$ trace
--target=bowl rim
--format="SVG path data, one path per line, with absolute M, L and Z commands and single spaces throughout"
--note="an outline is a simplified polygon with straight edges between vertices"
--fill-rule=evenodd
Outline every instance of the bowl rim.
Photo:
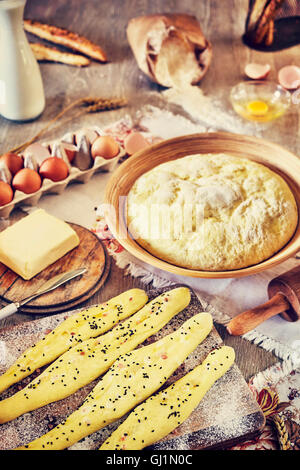
M 230 100 L 234 102 L 234 98 L 233 94 L 238 90 L 238 88 L 246 87 L 244 88 L 249 87 L 252 85 L 257 85 L 268 86 L 274 87 L 274 90 L 271 92 L 274 93 L 279 90 L 283 95 L 286 100 L 288 101 L 289 105 L 291 104 L 292 94 L 291 92 L 278 83 L 274 81 L 262 80 L 246 80 L 237 83 L 230 88 Z
M 258 80 L 260 79 L 249 79 L 247 80 L 241 81 L 232 86 L 231 89 L 238 88 L 236 87 L 242 86 L 259 85 L 272 86 L 277 89 L 280 89 L 285 92 L 290 96 L 291 92 L 275 81 L 268 80 L 264 79 Z
M 221 138 L 225 140 L 239 140 L 239 143 L 257 144 L 264 145 L 271 148 L 273 147 L 289 156 L 299 168 L 299 176 L 300 174 L 300 160 L 297 155 L 279 145 L 262 138 L 251 136 L 226 132 L 205 132 L 176 137 L 151 145 L 131 156 L 118 167 L 111 176 L 106 186 L 104 199 L 103 212 L 108 226 L 112 234 L 125 250 L 138 259 L 154 267 L 170 273 L 188 277 L 199 278 L 219 279 L 224 278 L 237 278 L 256 274 L 276 266 L 282 263 L 300 251 L 300 179 L 298 184 L 292 175 L 287 174 L 272 161 L 272 157 L 267 160 L 270 166 L 257 160 L 257 162 L 269 168 L 282 177 L 288 184 L 295 198 L 298 211 L 298 222 L 294 233 L 286 244 L 269 258 L 259 263 L 242 268 L 223 271 L 211 271 L 191 269 L 172 264 L 157 257 L 149 252 L 130 237 L 128 229 L 124 220 L 123 208 L 118 205 L 113 214 L 107 209 L 111 206 L 111 193 L 118 185 L 118 181 L 123 173 L 130 175 L 130 168 L 150 152 L 162 150 L 166 147 L 189 141 Z M 174 159 L 182 158 L 189 155 L 203 153 L 231 153 L 227 150 L 219 151 L 202 152 L 199 150 L 193 153 L 187 152 L 183 155 Z M 157 163 L 140 174 L 136 176 L 126 194 L 122 195 L 126 198 L 132 186 L 138 177 L 161 163 Z M 249 158 L 246 155 L 242 158 Z

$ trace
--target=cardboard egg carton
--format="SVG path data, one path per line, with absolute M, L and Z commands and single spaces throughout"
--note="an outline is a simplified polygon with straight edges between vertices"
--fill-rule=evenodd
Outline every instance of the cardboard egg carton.
M 125 151 L 120 144 L 118 156 L 108 160 L 101 157 L 92 158 L 91 153 L 91 144 L 94 138 L 105 134 L 99 127 L 81 129 L 73 133 L 67 133 L 58 140 L 40 144 L 33 144 L 27 147 L 24 151 L 20 153 L 24 159 L 24 167 L 30 168 L 36 170 L 44 159 L 54 156 L 61 158 L 66 162 L 69 168 L 69 174 L 67 178 L 58 182 L 54 182 L 48 178 L 43 179 L 41 188 L 35 193 L 29 194 L 16 190 L 12 201 L 4 206 L 0 206 L 0 218 L 8 218 L 13 209 L 22 204 L 31 206 L 35 206 L 43 195 L 48 194 L 62 194 L 66 187 L 71 183 L 87 183 L 96 172 L 110 172 L 114 170 L 120 158 L 125 155 Z M 75 157 L 71 164 L 67 155 L 68 151 L 75 152 Z

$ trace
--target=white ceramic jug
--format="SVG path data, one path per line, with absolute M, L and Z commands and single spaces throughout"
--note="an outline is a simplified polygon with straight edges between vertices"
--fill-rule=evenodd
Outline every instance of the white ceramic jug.
M 0 0 L 0 114 L 9 120 L 24 121 L 35 119 L 43 112 L 45 105 L 45 100 L 43 84 L 39 67 L 30 46 L 23 28 L 23 17 L 26 0 Z

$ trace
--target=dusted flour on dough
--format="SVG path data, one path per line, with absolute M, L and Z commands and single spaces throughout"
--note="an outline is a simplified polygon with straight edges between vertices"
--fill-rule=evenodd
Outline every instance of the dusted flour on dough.
M 281 177 L 261 164 L 248 160 L 224 154 L 202 154 L 189 156 L 159 165 L 139 178 L 133 186 L 128 195 L 127 213 L 130 232 L 144 248 L 156 256 L 175 265 L 189 268 L 215 271 L 237 269 L 256 264 L 268 258 L 284 246 L 294 233 L 298 219 L 296 202 L 288 185 Z

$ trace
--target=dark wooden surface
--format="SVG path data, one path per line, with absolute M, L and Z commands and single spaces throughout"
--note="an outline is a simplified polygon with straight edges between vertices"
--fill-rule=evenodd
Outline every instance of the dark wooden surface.
M 28 0 L 24 17 L 50 23 L 70 29 L 85 36 L 101 45 L 108 55 L 109 62 L 105 65 L 94 62 L 89 67 L 80 69 L 63 65 L 46 63 L 40 64 L 45 87 L 47 105 L 43 115 L 36 121 L 24 124 L 12 123 L 0 118 L 0 153 L 26 141 L 35 134 L 64 107 L 80 97 L 95 95 L 104 97 L 125 95 L 130 98 L 130 107 L 138 109 L 142 93 L 150 90 L 159 92 L 160 88 L 151 82 L 137 68 L 126 38 L 126 27 L 130 18 L 143 14 L 169 12 L 183 12 L 196 15 L 200 22 L 204 32 L 213 44 L 213 60 L 210 70 L 201 83 L 204 92 L 213 95 L 226 90 L 242 79 L 244 64 L 250 61 L 268 62 L 272 67 L 271 78 L 276 78 L 276 72 L 281 66 L 296 62 L 299 52 L 299 46 L 275 53 L 264 53 L 251 50 L 242 43 L 248 0 L 229 0 L 222 2 L 215 0 L 205 0 L 196 2 L 192 0 L 135 0 L 60 0 L 52 1 Z M 234 347 L 236 352 L 237 362 L 246 380 L 256 373 L 278 361 L 275 356 L 241 338 L 229 336 L 223 327 L 217 327 L 225 343 Z M 279 122 L 275 132 L 270 128 L 266 132 L 266 137 L 285 145 L 289 149 L 300 154 L 300 146 L 298 137 L 300 121 L 297 112 Z M 111 270 L 105 286 L 86 303 L 97 303 L 133 286 L 142 286 L 140 280 L 127 276 L 112 262 Z M 101 123 L 101 126 L 123 116 L 129 109 L 93 115 L 88 115 L 71 122 L 63 128 L 63 132 L 82 126 Z M 1 322 L 1 326 L 29 320 L 33 318 L 27 315 L 17 314 Z M 56 137 L 49 132 L 46 139 Z

